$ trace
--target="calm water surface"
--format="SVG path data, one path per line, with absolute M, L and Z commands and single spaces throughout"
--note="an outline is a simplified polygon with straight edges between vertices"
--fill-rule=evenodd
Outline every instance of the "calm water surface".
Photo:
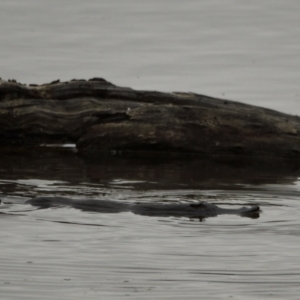
M 298 299 L 300 275 L 299 249 L 300 245 L 299 197 L 300 191 L 296 168 L 284 172 L 254 171 L 250 168 L 246 169 L 248 176 L 241 176 L 245 167 L 211 163 L 198 159 L 172 160 L 159 159 L 151 160 L 110 156 L 96 161 L 83 160 L 70 150 L 42 151 L 13 153 L 7 152 L 1 154 L 0 185 L 1 189 L 0 224 L 1 255 L 0 290 L 2 299 L 101 299 L 221 299 Z M 75 199 L 81 198 L 106 199 L 117 201 L 171 203 L 204 200 L 227 207 L 238 207 L 243 205 L 258 204 L 263 209 L 258 219 L 229 215 L 208 218 L 201 222 L 195 219 L 168 217 L 149 217 L 129 213 L 109 214 L 85 212 L 67 207 L 37 209 L 25 203 L 28 198 L 44 196 L 65 196 Z
M 62 0 L 11 0 L 0 2 L 0 17 L 1 71 L 0 76 L 4 79 L 14 78 L 24 83 L 45 83 L 56 79 L 67 80 L 78 78 L 102 77 L 118 85 L 141 89 L 193 92 L 245 102 L 275 109 L 294 114 L 299 114 L 300 89 L 299 85 L 300 69 L 300 28 L 299 24 L 300 2 L 296 0 L 254 0 L 250 2 L 231 0 L 151 0 L 100 0 Z

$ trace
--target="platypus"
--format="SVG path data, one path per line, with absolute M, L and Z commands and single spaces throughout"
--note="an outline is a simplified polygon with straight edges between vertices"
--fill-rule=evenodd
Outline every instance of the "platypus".
M 196 203 L 177 203 L 173 204 L 151 203 L 136 203 L 120 202 L 108 200 L 84 199 L 72 199 L 61 197 L 37 197 L 25 202 L 28 204 L 39 207 L 39 208 L 62 207 L 66 206 L 71 207 L 85 211 L 104 213 L 114 213 L 127 212 L 129 211 L 135 214 L 148 216 L 167 217 L 179 217 L 198 218 L 201 220 L 205 218 L 212 217 L 222 214 L 233 214 L 253 218 L 258 218 L 260 209 L 259 206 L 255 205 L 250 207 L 243 207 L 235 209 L 222 208 L 214 204 L 203 201 Z

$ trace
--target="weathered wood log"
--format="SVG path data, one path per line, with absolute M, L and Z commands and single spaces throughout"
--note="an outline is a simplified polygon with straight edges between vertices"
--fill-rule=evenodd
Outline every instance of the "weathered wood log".
M 271 155 L 296 158 L 300 157 L 300 118 L 272 110 L 221 99 L 190 93 L 167 93 L 135 90 L 116 86 L 100 78 L 95 78 L 88 81 L 82 80 L 76 80 L 61 83 L 57 81 L 43 85 L 23 85 L 13 81 L 0 81 L 0 144 L 11 145 L 38 145 L 42 143 L 64 143 L 69 142 L 76 143 L 79 152 L 90 156 L 98 154 L 102 151 L 150 151 L 184 153 L 248 155 L 252 156 Z

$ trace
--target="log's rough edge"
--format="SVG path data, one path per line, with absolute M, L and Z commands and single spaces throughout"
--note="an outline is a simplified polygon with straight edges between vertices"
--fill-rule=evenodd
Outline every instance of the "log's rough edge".
M 156 153 L 187 153 L 211 155 L 260 156 L 278 156 L 298 159 L 300 155 L 300 118 L 268 109 L 228 100 L 220 99 L 192 93 L 167 93 L 151 91 L 139 91 L 129 88 L 119 87 L 101 78 L 95 78 L 88 80 L 74 80 L 67 82 L 54 81 L 48 84 L 38 85 L 25 85 L 12 81 L 0 80 L 0 145 L 39 145 L 43 143 L 75 143 L 80 153 L 90 156 L 99 155 L 100 151 L 129 152 L 143 152 L 152 151 Z

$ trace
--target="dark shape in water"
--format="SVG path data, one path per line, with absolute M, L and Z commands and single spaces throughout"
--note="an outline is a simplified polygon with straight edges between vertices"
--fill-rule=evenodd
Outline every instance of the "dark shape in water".
M 38 197 L 27 201 L 26 203 L 36 206 L 42 209 L 53 207 L 62 207 L 67 206 L 86 211 L 105 213 L 116 213 L 127 212 L 129 211 L 135 214 L 148 216 L 165 217 L 177 217 L 198 218 L 202 220 L 209 217 L 214 217 L 221 214 L 233 214 L 253 218 L 258 218 L 260 209 L 257 205 L 249 207 L 244 207 L 236 209 L 230 209 L 218 207 L 219 206 L 206 202 L 202 202 L 190 204 L 188 203 L 166 204 L 156 203 L 138 203 L 134 204 L 123 202 L 119 202 L 107 200 L 97 200 L 91 199 L 87 200 L 81 199 L 72 199 L 60 197 Z

